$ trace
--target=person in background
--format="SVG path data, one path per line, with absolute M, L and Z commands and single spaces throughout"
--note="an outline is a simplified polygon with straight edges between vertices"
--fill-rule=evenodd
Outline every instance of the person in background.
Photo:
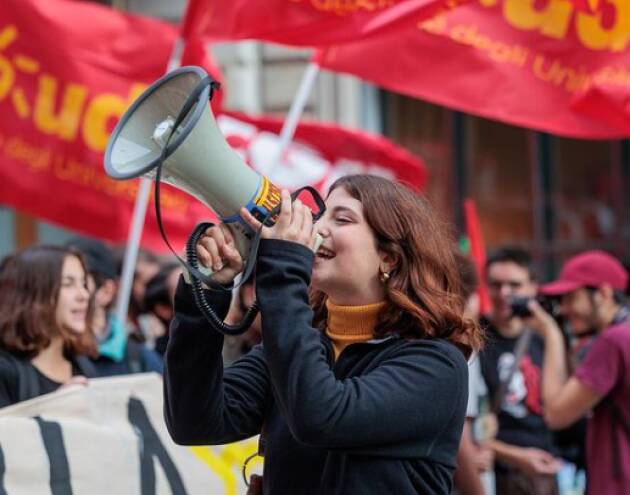
M 168 331 L 171 320 L 174 314 L 174 297 L 179 277 L 182 272 L 181 265 L 177 262 L 168 262 L 162 266 L 158 272 L 146 284 L 142 306 L 145 312 L 138 317 L 138 321 L 145 337 L 148 346 L 152 346 L 159 355 L 163 357 L 168 341 L 169 335 Z
M 486 398 L 488 391 L 482 377 L 478 355 L 474 354 L 469 360 L 469 392 L 465 423 L 457 459 L 458 465 L 454 477 L 454 481 L 457 492 L 462 495 L 488 495 L 494 492 L 494 486 L 490 487 L 495 481 L 492 473 L 494 456 L 492 450 L 481 443 L 477 443 L 474 438 L 474 423 L 480 413 L 480 403 Z M 465 302 L 464 316 L 478 322 L 480 315 L 480 300 L 477 291 L 479 283 L 476 268 L 470 259 L 461 253 L 457 253 L 456 260 L 462 280 L 462 292 Z
M 537 293 L 538 287 L 529 254 L 518 247 L 503 247 L 491 254 L 486 261 L 486 278 L 492 309 L 481 323 L 486 329 L 486 346 L 480 354 L 481 367 L 485 382 L 488 387 L 493 408 L 497 415 L 498 429 L 496 438 L 487 443 L 495 453 L 496 490 L 498 495 L 549 495 L 558 493 L 556 475 L 562 464 L 556 456 L 552 433 L 544 422 L 540 391 L 540 384 L 544 342 L 529 329 L 524 319 L 514 315 L 511 305 L 515 296 L 533 298 Z
M 143 303 L 147 284 L 150 279 L 158 273 L 161 267 L 160 259 L 152 252 L 141 249 L 138 253 L 134 275 L 128 314 L 129 324 L 131 328 L 131 337 L 139 342 L 143 342 L 144 338 L 138 320 L 139 315 L 144 312 Z
M 630 308 L 625 292 L 628 282 L 628 273 L 617 259 L 602 251 L 589 251 L 571 258 L 564 264 L 558 280 L 542 287 L 542 294 L 561 297 L 560 312 L 574 331 L 581 333 L 595 331 L 596 339 L 573 374 L 569 377 L 563 334 L 555 321 L 535 300 L 529 303 L 532 327 L 544 338 L 545 346 L 542 387 L 545 420 L 551 429 L 565 428 L 591 412 L 587 427 L 587 492 L 593 495 L 630 494 L 630 381 Z
M 116 316 L 114 309 L 118 290 L 117 269 L 116 260 L 112 251 L 101 241 L 89 238 L 77 237 L 67 242 L 68 246 L 82 253 L 85 258 L 88 272 L 88 287 L 93 295 L 94 303 L 94 309 L 91 321 L 92 330 L 96 338 L 98 353 L 93 362 L 100 376 L 110 376 L 152 371 L 161 373 L 163 369 L 163 363 L 160 357 L 153 351 L 147 348 L 142 344 L 130 339 L 127 328 Z
M 63 386 L 76 383 L 85 384 L 87 379 L 97 375 L 87 356 L 95 352 L 93 340 L 89 325 L 90 317 L 90 296 L 87 286 L 87 274 L 83 259 L 78 251 L 55 246 L 33 246 L 7 256 L 0 264 L 0 407 L 29 399 L 54 391 Z

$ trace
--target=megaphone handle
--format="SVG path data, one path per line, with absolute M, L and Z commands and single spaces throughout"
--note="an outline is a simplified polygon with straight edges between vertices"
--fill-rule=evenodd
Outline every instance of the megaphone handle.
M 212 224 L 206 223 L 202 223 L 197 226 L 191 235 L 187 243 L 186 250 L 186 254 L 188 261 L 185 265 L 190 271 L 193 276 L 193 280 L 191 280 L 192 290 L 196 305 L 214 329 L 219 332 L 224 334 L 233 336 L 242 334 L 250 328 L 259 311 L 259 307 L 256 301 L 247 311 L 241 322 L 235 325 L 230 325 L 226 323 L 220 318 L 216 314 L 211 305 L 207 302 L 202 283 L 204 279 L 209 281 L 209 288 L 216 288 L 217 284 L 202 274 L 199 265 L 196 249 L 198 241 L 205 232 Z M 242 281 L 236 287 L 240 286 L 253 271 L 255 260 L 250 259 L 246 264 Z M 220 289 L 229 289 L 219 285 Z M 256 240 L 259 241 L 260 234 Z M 256 241 L 256 250 L 258 245 Z

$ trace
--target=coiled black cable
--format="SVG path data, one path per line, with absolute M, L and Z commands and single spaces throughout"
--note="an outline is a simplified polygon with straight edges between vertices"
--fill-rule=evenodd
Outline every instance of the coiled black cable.
M 193 276 L 191 280 L 192 289 L 196 305 L 215 330 L 225 335 L 232 336 L 240 335 L 249 329 L 253 322 L 259 312 L 259 306 L 256 300 L 247 310 L 241 322 L 235 325 L 231 325 L 224 322 L 215 312 L 206 300 L 202 283 L 200 279 Z M 196 250 L 196 245 L 207 229 L 214 225 L 210 223 L 201 223 L 194 230 L 188 240 L 186 246 L 186 255 L 188 264 L 192 266 L 195 270 L 199 270 L 199 262 Z M 215 283 L 209 289 L 222 290 L 230 290 L 228 288 Z
M 206 75 L 196 86 L 186 99 L 173 125 L 173 129 L 167 139 L 155 169 L 155 206 L 156 218 L 160 234 L 171 251 L 189 273 L 195 302 L 201 312 L 215 330 L 226 335 L 234 336 L 239 335 L 248 330 L 259 312 L 259 306 L 256 301 L 246 312 L 241 323 L 234 325 L 230 325 L 221 320 L 210 306 L 206 300 L 203 286 L 204 282 L 210 290 L 219 290 L 228 291 L 233 287 L 226 287 L 214 281 L 199 271 L 199 263 L 196 251 L 196 245 L 206 230 L 215 224 L 209 223 L 202 223 L 197 226 L 189 238 L 186 247 L 187 262 L 179 257 L 169 242 L 163 225 L 160 204 L 160 187 L 163 164 L 166 159 L 172 152 L 170 142 L 180 124 L 198 101 L 205 88 L 209 86 L 209 98 L 211 99 L 215 90 L 219 88 L 219 84 Z M 251 247 L 245 263 L 241 284 L 252 276 L 255 267 L 257 254 L 262 232 L 262 227 L 253 237 Z M 292 201 L 303 191 L 310 193 L 319 210 L 313 216 L 314 221 L 320 218 L 326 210 L 324 201 L 315 189 L 309 185 L 299 189 L 292 194 Z M 267 226 L 273 225 L 273 218 L 280 212 L 280 204 L 265 216 L 261 223 Z

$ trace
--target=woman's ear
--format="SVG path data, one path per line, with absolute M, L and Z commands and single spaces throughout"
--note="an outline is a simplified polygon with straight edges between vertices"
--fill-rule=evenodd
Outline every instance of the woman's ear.
M 389 273 L 395 268 L 396 264 L 396 260 L 394 256 L 390 254 L 386 253 L 382 253 L 380 257 L 379 270 L 382 273 Z

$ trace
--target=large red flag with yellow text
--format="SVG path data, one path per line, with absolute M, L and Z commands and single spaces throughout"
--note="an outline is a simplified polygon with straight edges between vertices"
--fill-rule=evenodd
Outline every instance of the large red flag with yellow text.
M 178 31 L 168 23 L 144 17 L 126 14 L 89 2 L 62 0 L 4 0 L 0 4 L 0 154 L 0 202 L 35 216 L 84 233 L 118 242 L 126 239 L 138 185 L 137 181 L 113 181 L 106 176 L 103 166 L 103 153 L 113 126 L 135 98 L 152 82 L 164 74 Z M 207 212 L 202 206 L 183 192 L 165 187 L 162 198 L 166 228 L 177 237 L 183 237 Z M 142 244 L 149 247 L 162 247 L 151 207 Z M 204 64 L 199 44 L 192 44 L 184 58 L 191 63 Z
M 391 90 L 491 119 L 566 136 L 604 139 L 630 136 L 630 0 L 606 0 L 606 7 L 594 13 L 579 10 L 570 0 L 554 0 L 543 2 L 532 0 L 475 0 L 471 2 L 397 34 L 331 48 L 320 53 L 319 62 L 324 68 L 354 74 Z
M 411 26 L 420 20 L 429 18 L 440 12 L 454 7 L 469 0 L 268 0 L 189 0 L 182 31 L 184 36 L 203 34 L 213 40 L 255 39 L 296 46 L 321 46 L 357 40 L 377 34 L 394 33 L 399 29 Z
M 95 4 L 66 0 L 5 0 L 0 5 L 0 175 L 0 202 L 65 227 L 114 242 L 126 241 L 138 181 L 113 181 L 106 176 L 102 164 L 104 151 L 110 132 L 127 107 L 148 84 L 162 76 L 178 32 L 172 26 L 158 21 L 123 14 Z M 278 186 L 292 189 L 309 183 L 323 189 L 337 176 L 349 173 L 369 172 L 408 182 L 418 188 L 426 182 L 426 173 L 421 161 L 383 138 L 333 125 L 301 124 L 283 162 L 276 167 L 268 161 L 278 147 L 281 120 L 221 114 L 217 120 L 228 141 L 252 166 L 270 177 Z M 213 217 L 207 208 L 184 192 L 165 186 L 161 195 L 163 217 L 167 233 L 175 245 L 181 246 L 196 223 Z M 142 242 L 145 247 L 159 251 L 167 250 L 155 223 L 154 207 L 150 205 Z M 191 43 L 184 56 L 186 63 L 200 63 L 208 55 L 199 43 Z

